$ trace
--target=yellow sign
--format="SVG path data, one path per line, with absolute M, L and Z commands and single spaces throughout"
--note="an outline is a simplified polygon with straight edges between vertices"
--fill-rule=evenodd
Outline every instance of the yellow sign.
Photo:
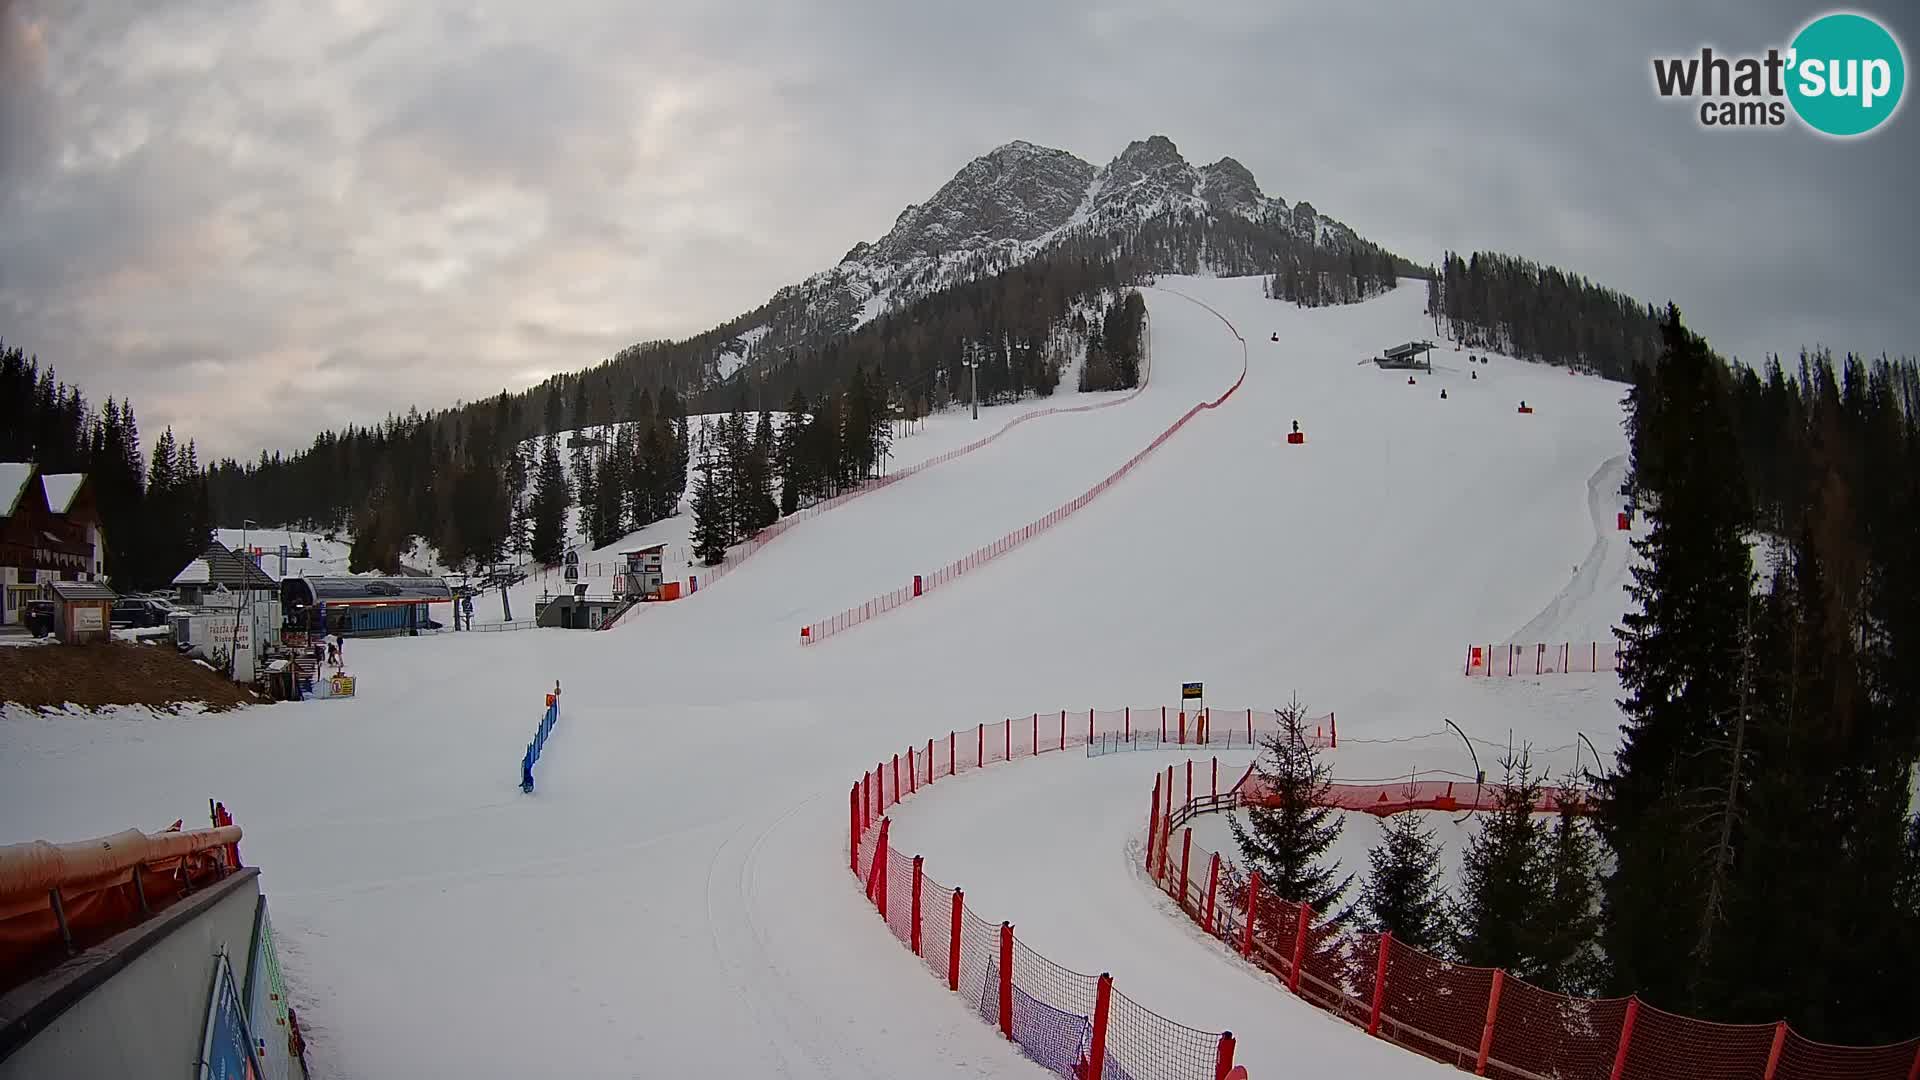
M 354 696 L 355 686 L 355 677 L 346 675 L 333 675 L 329 680 L 332 696 L 348 697 Z

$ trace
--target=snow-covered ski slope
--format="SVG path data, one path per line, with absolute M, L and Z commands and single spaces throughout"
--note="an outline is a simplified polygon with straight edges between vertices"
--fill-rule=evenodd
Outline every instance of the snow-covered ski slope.
M 1317 711 L 1339 710 L 1343 776 L 1461 765 L 1435 738 L 1368 746 L 1357 740 L 1433 733 L 1448 716 L 1477 735 L 1561 744 L 1577 729 L 1608 749 L 1615 729 L 1608 676 L 1467 680 L 1460 667 L 1466 643 L 1506 639 L 1555 604 L 1544 639 L 1606 626 L 1620 610 L 1621 534 L 1596 532 L 1588 481 L 1624 448 L 1616 385 L 1498 358 L 1470 380 L 1464 354 L 1442 352 L 1416 385 L 1357 361 L 1431 329 L 1417 284 L 1359 306 L 1308 311 L 1262 298 L 1258 279 L 1166 279 L 1151 292 L 1154 375 L 1146 393 L 1116 409 L 1032 421 L 984 449 L 802 523 L 714 588 L 601 632 L 535 631 L 347 643 L 358 697 L 202 717 L 8 716 L 0 726 L 0 840 L 86 838 L 135 824 L 157 827 L 219 796 L 247 830 L 241 852 L 264 869 L 294 994 L 321 1076 L 661 1075 L 1035 1077 L 1041 1074 L 963 1008 L 877 922 L 845 869 L 846 790 L 861 769 L 915 741 L 1017 712 L 1171 700 L 1181 680 L 1204 679 L 1209 700 L 1237 705 L 1300 696 Z M 1179 1022 L 1240 1034 L 1243 1062 L 1282 1061 L 1296 1043 L 1379 1076 L 1439 1076 L 1437 1065 L 1369 1043 L 1227 965 L 1169 917 L 1167 933 L 1132 933 L 1130 908 L 1153 912 L 1120 847 L 1140 824 L 1155 754 L 995 767 L 950 788 L 952 814 L 985 813 L 999 786 L 1081 775 L 1017 815 L 974 824 L 975 851 L 941 851 L 921 812 L 901 833 L 983 913 L 1015 921 L 1028 945 L 1062 962 L 1112 970 L 1129 996 Z M 1246 383 L 1078 514 L 1009 555 L 904 608 L 807 649 L 797 626 L 903 583 L 1035 518 L 1099 480 L 1196 402 L 1215 398 L 1240 373 L 1241 342 L 1189 296 L 1213 305 L 1248 339 Z M 563 682 L 562 711 L 528 797 L 517 790 L 519 759 L 555 678 Z M 1048 910 L 1079 912 L 1086 936 L 1098 957 L 1049 930 Z M 965 859 L 997 859 L 1004 844 L 1005 889 Z M 1283 433 L 1297 417 L 1308 443 L 1288 447 Z
M 928 416 L 894 441 L 882 468 L 882 477 L 938 466 L 928 464 L 938 458 L 974 453 L 974 444 L 998 442 L 1005 434 L 1046 420 L 1050 414 L 1070 411 L 1097 411 L 1129 402 L 1137 395 L 1130 391 L 1080 392 L 1068 389 L 1064 384 L 1053 396 L 980 407 L 977 422 L 969 409 L 953 408 Z M 734 547 L 724 568 L 711 568 L 696 564 L 691 555 L 690 493 L 682 493 L 679 513 L 652 523 L 604 547 L 593 548 L 579 528 L 579 508 L 570 512 L 570 539 L 580 555 L 579 583 L 587 584 L 594 595 L 604 595 L 611 591 L 621 552 L 662 543 L 665 579 L 684 582 L 693 577 L 706 584 L 741 560 L 744 546 Z M 526 580 L 508 589 L 513 614 L 520 619 L 530 618 L 538 596 L 570 591 L 563 567 L 530 566 Z M 495 593 L 491 602 L 476 603 L 476 621 L 482 625 L 505 621 Z M 719 414 L 697 414 L 689 418 L 696 432 L 724 418 Z M 572 483 L 571 459 L 563 455 L 563 468 Z M 777 429 L 783 419 L 777 412 L 773 417 Z M 853 499 L 866 498 L 867 492 L 857 492 Z M 595 432 L 618 431 L 615 425 Z

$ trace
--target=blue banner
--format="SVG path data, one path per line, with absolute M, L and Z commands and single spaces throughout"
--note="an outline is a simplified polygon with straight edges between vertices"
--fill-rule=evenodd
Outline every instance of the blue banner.
M 261 1080 L 253 1064 L 253 1045 L 247 1024 L 245 1007 L 224 950 L 217 957 L 203 1045 L 200 1080 Z

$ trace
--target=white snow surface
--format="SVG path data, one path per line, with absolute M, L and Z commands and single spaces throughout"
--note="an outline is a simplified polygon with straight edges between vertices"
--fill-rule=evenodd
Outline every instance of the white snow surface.
M 64 474 L 42 474 L 41 478 L 44 492 L 50 510 L 55 513 L 66 513 L 71 507 L 72 501 L 85 479 L 85 473 L 66 473 Z
M 6 516 L 10 517 L 29 478 L 33 475 L 33 465 L 29 463 L 9 462 L 0 462 L 0 511 L 4 511 Z
M 7 713 L 0 721 L 0 841 L 80 839 L 193 814 L 209 795 L 232 807 L 274 907 L 284 961 L 320 1077 L 646 1075 L 1037 1077 L 1042 1074 L 958 1003 L 878 922 L 846 868 L 846 794 L 860 770 L 914 742 L 1014 713 L 1170 700 L 1182 679 L 1205 679 L 1210 702 L 1277 704 L 1296 690 L 1313 711 L 1338 710 L 1343 777 L 1464 766 L 1465 749 L 1434 736 L 1446 716 L 1480 737 L 1566 744 L 1577 729 L 1608 750 L 1616 730 L 1611 676 L 1465 679 L 1463 648 L 1531 626 L 1546 640 L 1607 625 L 1621 610 L 1622 535 L 1596 529 L 1588 481 L 1623 450 L 1618 386 L 1497 357 L 1470 382 L 1462 357 L 1446 352 L 1415 383 L 1356 361 L 1431 329 L 1417 284 L 1357 306 L 1308 311 L 1262 298 L 1260 279 L 1181 278 L 1149 292 L 1154 372 L 1148 390 L 1116 409 L 1032 421 L 983 449 L 801 523 L 713 588 L 598 633 L 551 630 L 349 642 L 357 697 L 201 715 Z M 1062 756 L 989 769 L 909 800 L 898 841 L 1041 953 L 1080 971 L 1111 970 L 1129 996 L 1185 1025 L 1234 1030 L 1256 1075 L 1436 1076 L 1440 1066 L 1372 1040 L 1291 999 L 1179 922 L 1128 865 L 1158 755 Z M 1214 304 L 1245 336 L 1251 368 L 1238 394 L 1194 420 L 1118 485 L 1057 527 L 924 599 L 807 649 L 796 629 L 956 558 L 1080 493 L 1241 372 L 1242 346 L 1225 324 L 1175 291 Z M 963 443 L 1030 403 L 936 424 L 902 444 L 896 463 Z M 530 796 L 516 789 L 518 763 L 555 679 L 564 704 Z M 1283 442 L 1297 417 L 1307 445 Z

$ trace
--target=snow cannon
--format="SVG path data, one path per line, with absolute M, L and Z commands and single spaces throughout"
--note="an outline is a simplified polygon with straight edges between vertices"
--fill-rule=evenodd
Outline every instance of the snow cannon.
M 1273 342 L 1279 342 L 1277 331 L 1272 333 L 1270 340 Z
M 1446 389 L 1442 388 L 1439 394 L 1440 400 L 1448 400 L 1448 394 Z
M 1408 385 L 1416 385 L 1416 379 L 1411 375 L 1407 379 Z
M 1470 372 L 1470 376 L 1473 380 L 1477 380 L 1477 371 L 1473 371 L 1475 372 Z
M 1534 410 L 1522 399 L 1517 410 L 1519 414 L 1532 414 Z
M 1298 420 L 1292 422 L 1292 429 L 1287 436 L 1287 442 L 1291 445 L 1300 445 L 1304 444 L 1304 435 L 1299 429 Z

